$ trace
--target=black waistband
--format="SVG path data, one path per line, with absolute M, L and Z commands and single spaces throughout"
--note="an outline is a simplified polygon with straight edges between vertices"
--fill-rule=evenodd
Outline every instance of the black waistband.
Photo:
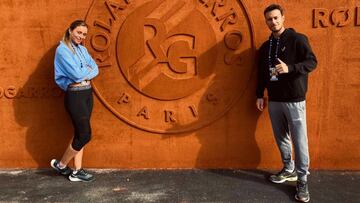
M 87 85 L 81 86 L 69 86 L 67 90 L 70 91 L 78 91 L 91 89 L 91 84 Z

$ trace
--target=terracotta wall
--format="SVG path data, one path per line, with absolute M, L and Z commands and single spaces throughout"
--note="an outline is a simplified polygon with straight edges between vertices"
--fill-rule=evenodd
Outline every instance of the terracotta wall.
M 39 0 L 35 1 L 19 0 L 0 0 L 0 7 L 0 168 L 23 168 L 48 167 L 49 159 L 61 156 L 72 135 L 72 127 L 63 105 L 63 94 L 56 86 L 53 80 L 53 65 L 54 51 L 66 28 L 74 19 L 83 18 L 90 24 L 89 36 L 86 42 L 87 48 L 100 64 L 100 74 L 93 82 L 96 93 L 92 119 L 93 139 L 85 149 L 84 167 L 108 168 L 281 168 L 279 154 L 274 141 L 267 112 L 260 114 L 255 107 L 255 90 L 256 78 L 255 57 L 256 51 L 269 34 L 263 18 L 263 10 L 272 0 L 228 0 L 225 5 L 217 4 L 214 8 L 208 0 L 156 0 L 150 1 L 126 0 Z M 307 106 L 308 130 L 312 169 L 360 169 L 360 111 L 358 103 L 360 99 L 360 0 L 282 1 L 278 0 L 286 9 L 286 27 L 292 27 L 308 36 L 319 61 L 317 68 L 310 76 Z

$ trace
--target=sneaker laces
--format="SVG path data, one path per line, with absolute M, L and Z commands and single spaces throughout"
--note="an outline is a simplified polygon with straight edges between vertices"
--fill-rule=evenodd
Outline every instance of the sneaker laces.
M 277 176 L 279 176 L 285 173 L 292 173 L 292 171 L 288 171 L 284 168 L 279 172 L 278 171 Z
M 85 170 L 81 168 L 78 172 L 79 173 L 84 175 L 87 176 L 88 174 Z
M 286 172 L 286 169 L 284 168 L 279 172 L 278 172 L 277 176 L 278 174 L 278 176 Z

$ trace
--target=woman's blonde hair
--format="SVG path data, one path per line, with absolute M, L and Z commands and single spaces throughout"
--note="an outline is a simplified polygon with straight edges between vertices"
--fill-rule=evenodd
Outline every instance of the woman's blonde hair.
M 71 51 L 75 54 L 75 51 L 71 45 L 70 32 L 74 30 L 75 28 L 79 26 L 83 26 L 88 27 L 88 26 L 85 21 L 81 20 L 74 20 L 76 21 L 72 22 L 68 29 L 66 30 L 62 39 L 63 42 L 68 46 Z

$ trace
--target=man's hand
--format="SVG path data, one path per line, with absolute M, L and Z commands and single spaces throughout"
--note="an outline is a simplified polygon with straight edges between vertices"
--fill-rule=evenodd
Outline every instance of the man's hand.
M 278 58 L 277 59 L 280 64 L 279 64 L 275 66 L 276 68 L 276 72 L 280 74 L 287 73 L 289 72 L 288 66 L 282 61 Z
M 262 98 L 258 98 L 256 102 L 256 107 L 257 105 L 258 110 L 263 111 L 264 107 L 264 99 Z

